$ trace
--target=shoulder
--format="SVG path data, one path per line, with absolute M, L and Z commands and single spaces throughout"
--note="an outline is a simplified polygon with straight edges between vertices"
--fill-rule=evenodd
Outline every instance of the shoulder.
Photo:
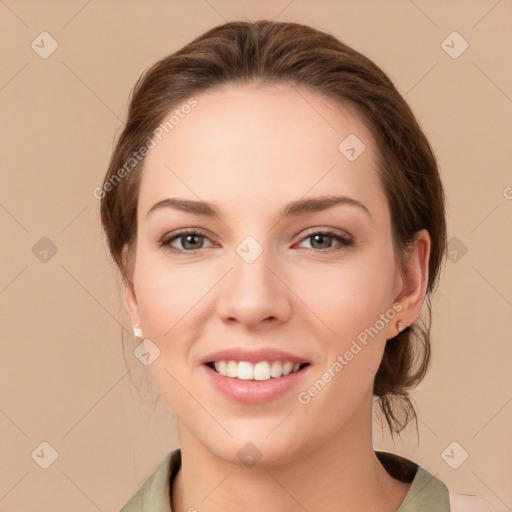
M 444 483 L 418 464 L 402 456 L 388 452 L 377 451 L 377 456 L 384 467 L 392 477 L 403 482 L 407 482 L 411 484 L 407 493 L 401 503 L 397 512 L 418 512 L 426 510 L 430 512 L 450 512 L 449 494 L 448 489 Z
M 139 489 L 134 493 L 130 499 L 120 510 L 120 512 L 172 512 L 170 508 L 170 491 L 173 478 L 181 465 L 181 452 L 179 448 L 165 455 L 152 474 L 150 474 Z
M 494 512 L 494 510 L 491 506 L 488 501 L 484 499 L 477 496 L 454 493 L 450 491 L 449 493 L 450 507 L 451 512 Z
M 388 452 L 376 451 L 377 456 L 390 475 L 401 481 L 410 482 L 411 486 L 409 490 L 397 512 L 416 512 L 422 510 L 429 510 L 429 512 L 496 512 L 489 502 L 478 496 L 455 493 L 449 490 L 445 483 L 418 464 L 402 456 Z

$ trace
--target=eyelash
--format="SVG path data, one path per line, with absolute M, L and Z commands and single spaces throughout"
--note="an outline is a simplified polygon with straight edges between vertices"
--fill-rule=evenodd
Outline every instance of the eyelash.
M 341 243 L 339 246 L 326 249 L 314 249 L 304 248 L 308 253 L 315 254 L 323 254 L 336 252 L 345 248 L 352 246 L 355 241 L 351 238 L 340 235 L 336 232 L 328 230 L 312 230 L 299 241 L 301 242 L 315 235 L 328 236 Z M 208 235 L 202 230 L 194 228 L 188 228 L 168 235 L 162 238 L 158 243 L 159 247 L 167 250 L 172 253 L 178 253 L 190 255 L 195 255 L 203 249 L 191 250 L 177 249 L 171 246 L 171 242 L 187 235 L 199 235 L 209 239 Z

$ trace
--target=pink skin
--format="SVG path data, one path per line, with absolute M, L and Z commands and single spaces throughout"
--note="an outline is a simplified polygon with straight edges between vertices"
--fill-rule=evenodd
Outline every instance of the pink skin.
M 350 108 L 342 107 L 307 89 L 283 85 L 257 88 L 230 85 L 195 96 L 199 104 L 146 156 L 138 201 L 138 233 L 133 281 L 126 286 L 126 305 L 133 324 L 140 323 L 144 334 L 162 351 L 150 368 L 161 393 L 177 417 L 183 465 L 174 486 L 173 510 L 184 511 L 193 506 L 207 510 L 302 510 L 297 501 L 308 510 L 396 510 L 409 486 L 390 477 L 375 457 L 371 442 L 372 385 L 387 339 L 396 336 L 398 318 L 407 326 L 414 322 L 420 312 L 428 276 L 429 234 L 422 229 L 408 258 L 407 271 L 401 271 L 392 249 L 390 210 L 375 167 L 376 145 L 369 131 Z M 252 348 L 274 347 L 305 357 L 311 364 L 296 386 L 264 404 L 243 404 L 229 399 L 212 385 L 200 360 L 209 353 L 234 345 Z M 305 406 L 296 397 L 318 380 L 364 329 L 371 326 L 398 301 L 403 309 Z M 346 195 L 365 204 L 372 218 L 359 207 L 340 204 L 324 211 L 280 220 L 279 211 L 290 201 L 324 195 Z M 222 221 L 165 208 L 146 214 L 153 205 L 168 196 L 216 203 L 222 213 Z M 186 253 L 187 238 L 172 241 L 176 254 L 157 244 L 164 236 L 183 228 L 200 228 L 208 237 L 187 240 L 199 248 L 194 256 Z M 365 143 L 366 150 L 352 163 L 337 149 L 340 142 L 352 132 Z M 248 264 L 235 250 L 250 235 L 264 250 L 254 262 Z M 258 464 L 250 469 L 242 464 L 236 453 L 250 441 L 262 453 Z M 322 241 L 309 236 L 327 228 L 354 239 L 353 246 L 343 246 L 335 239 Z M 200 500 L 216 488 L 203 504 Z

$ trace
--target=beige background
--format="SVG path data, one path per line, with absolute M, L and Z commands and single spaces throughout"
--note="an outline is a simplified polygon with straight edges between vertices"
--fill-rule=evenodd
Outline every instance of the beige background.
M 116 279 L 100 230 L 98 204 L 92 192 L 101 183 L 114 142 L 125 118 L 128 94 L 143 69 L 214 25 L 230 20 L 267 18 L 305 23 L 331 33 L 376 61 L 389 75 L 415 111 L 438 156 L 447 196 L 450 255 L 434 302 L 433 363 L 427 378 L 413 393 L 419 416 L 420 444 L 412 428 L 395 446 L 375 429 L 375 445 L 416 460 L 456 492 L 483 495 L 497 511 L 512 510 L 512 303 L 511 242 L 512 180 L 510 153 L 512 109 L 512 3 L 508 0 L 450 1 L 240 1 L 227 0 L 105 1 L 40 1 L 0 0 L 0 21 L 2 66 L 0 78 L 2 179 L 0 210 L 3 247 L 1 253 L 0 296 L 2 311 L 0 374 L 0 509 L 6 512 L 34 510 L 87 512 L 118 510 L 169 451 L 178 446 L 174 416 L 144 374 L 146 370 L 130 353 L 134 347 Z M 447 54 L 440 43 L 456 30 L 470 45 L 457 59 Z M 455 440 L 450 462 L 460 462 L 465 449 L 470 456 L 455 470 L 441 454 Z M 45 470 L 38 464 L 51 461 L 52 448 L 40 444 L 47 441 L 59 457 Z M 47 59 L 39 55 L 52 49 L 47 31 L 59 46 Z M 461 50 L 462 40 L 456 40 L 453 51 Z M 123 353 L 121 337 L 123 330 L 127 350 Z

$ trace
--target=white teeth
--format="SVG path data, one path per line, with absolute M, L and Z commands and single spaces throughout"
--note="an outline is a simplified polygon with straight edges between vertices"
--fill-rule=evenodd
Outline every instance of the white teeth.
M 215 362 L 215 369 L 222 375 L 226 375 L 226 361 L 217 361 L 219 362 Z
M 293 367 L 293 363 L 291 362 L 286 362 L 283 366 L 283 375 L 286 375 L 292 372 Z
M 246 361 L 222 360 L 214 362 L 215 370 L 221 375 L 240 379 L 241 380 L 259 380 L 263 381 L 297 372 L 300 367 L 300 363 L 286 362 L 284 364 L 279 361 L 274 361 L 270 363 L 267 361 L 262 361 L 255 364 Z
M 237 378 L 243 380 L 253 380 L 254 378 L 254 367 L 251 363 L 243 361 L 238 362 L 238 369 Z
M 255 365 L 254 366 L 254 379 L 257 380 L 269 380 L 271 377 L 270 370 L 270 366 L 268 362 L 264 361 L 263 362 L 259 362 Z
M 282 374 L 282 363 L 279 361 L 274 361 L 270 367 L 270 375 L 275 378 L 276 377 L 280 377 Z
M 235 361 L 230 361 L 227 363 L 226 372 L 226 376 L 232 377 L 236 377 L 238 372 L 238 363 Z

